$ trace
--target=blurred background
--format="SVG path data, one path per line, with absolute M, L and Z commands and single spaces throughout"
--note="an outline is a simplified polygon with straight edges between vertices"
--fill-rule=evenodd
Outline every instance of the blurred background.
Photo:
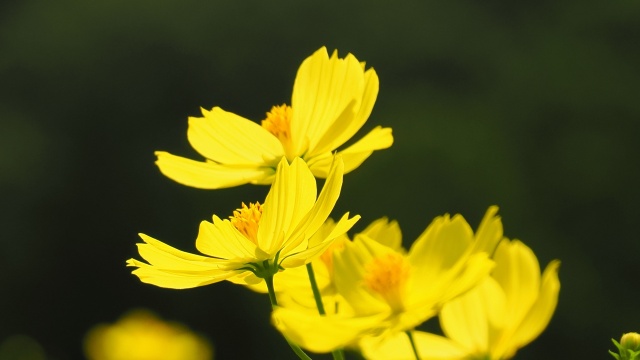
M 518 353 L 518 359 L 603 358 L 623 332 L 640 331 L 638 268 L 640 241 L 636 227 L 640 212 L 640 102 L 638 96 L 640 53 L 640 3 L 632 0 L 587 5 L 580 1 L 405 1 L 373 5 L 369 2 L 227 1 L 182 1 L 62 0 L 54 2 L 29 0 L 0 4 L 0 341 L 21 333 L 40 346 L 47 359 L 83 359 L 82 338 L 96 323 L 113 322 L 132 308 L 148 308 L 167 319 L 182 322 L 213 342 L 217 359 L 294 358 L 286 344 L 270 324 L 268 298 L 227 282 L 180 292 L 141 283 L 124 262 L 137 254 L 138 231 L 192 252 L 199 222 L 216 214 L 227 217 L 242 202 L 262 200 L 269 188 L 249 185 L 226 190 L 206 191 L 184 187 L 162 176 L 154 164 L 156 149 L 197 159 L 186 138 L 187 116 L 200 116 L 200 108 L 218 106 L 259 122 L 274 104 L 289 103 L 295 74 L 301 61 L 323 45 L 343 56 L 350 52 L 377 70 L 381 85 L 377 103 L 362 133 L 377 125 L 392 127 L 396 142 L 391 148 L 377 153 L 347 177 L 335 214 L 349 211 L 362 215 L 355 232 L 383 215 L 399 221 L 407 247 L 437 214 L 461 213 L 475 228 L 489 205 L 499 205 L 507 237 L 521 239 L 535 251 L 543 268 L 553 258 L 562 260 L 559 308 L 545 334 Z

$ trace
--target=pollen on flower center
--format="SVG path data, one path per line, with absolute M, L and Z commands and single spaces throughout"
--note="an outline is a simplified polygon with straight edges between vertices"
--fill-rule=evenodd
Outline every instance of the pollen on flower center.
M 242 207 L 235 210 L 230 218 L 232 225 L 246 237 L 257 245 L 257 236 L 258 228 L 262 213 L 262 205 L 258 202 L 254 203 L 249 203 L 249 206 L 242 202 Z
M 288 159 L 292 160 L 295 155 L 292 153 L 291 130 L 290 124 L 292 116 L 292 107 L 285 104 L 278 106 L 273 106 L 271 110 L 266 113 L 266 117 L 261 124 L 263 128 L 278 138 L 282 144 Z
M 403 291 L 409 275 L 409 266 L 405 261 L 401 254 L 389 253 L 382 257 L 376 258 L 366 266 L 366 274 L 364 278 L 365 285 L 372 291 L 382 296 L 392 309 L 400 311 L 403 307 Z

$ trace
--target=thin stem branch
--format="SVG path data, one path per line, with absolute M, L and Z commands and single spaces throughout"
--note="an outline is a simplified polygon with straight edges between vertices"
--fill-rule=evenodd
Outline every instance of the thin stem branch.
M 420 360 L 420 356 L 419 356 L 417 348 L 414 340 L 413 335 L 411 330 L 404 331 L 407 335 L 411 344 L 412 349 L 416 360 Z
M 321 316 L 325 316 L 326 313 L 322 299 L 315 277 L 315 275 L 312 264 L 308 263 L 306 266 L 308 275 L 318 312 Z M 345 358 L 343 349 L 337 349 L 331 352 L 334 360 L 344 360 Z
M 271 304 L 273 309 L 278 305 L 274 287 L 273 282 L 273 274 L 264 278 L 266 283 Z M 292 342 L 285 336 L 285 339 L 293 351 L 300 359 L 305 360 L 312 360 L 300 347 Z

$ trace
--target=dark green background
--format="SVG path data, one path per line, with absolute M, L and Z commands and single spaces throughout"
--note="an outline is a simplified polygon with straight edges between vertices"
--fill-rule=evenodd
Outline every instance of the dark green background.
M 355 231 L 382 215 L 399 220 L 408 246 L 435 216 L 446 212 L 463 214 L 475 228 L 489 204 L 499 204 L 507 237 L 521 239 L 537 253 L 542 266 L 559 257 L 562 287 L 558 309 L 548 329 L 536 342 L 519 352 L 519 359 L 606 358 L 611 339 L 627 331 L 640 331 L 638 265 L 640 245 L 637 229 L 640 199 L 640 103 L 638 99 L 640 52 L 640 4 L 636 1 L 413 1 L 383 2 L 217 1 L 83 1 L 61 0 L 3 4 L 0 13 L 0 341 L 11 334 L 27 334 L 41 344 L 50 359 L 82 359 L 82 336 L 94 323 L 114 321 L 132 307 L 146 307 L 207 335 L 214 342 L 218 359 L 293 358 L 284 341 L 270 325 L 268 298 L 226 282 L 181 292 L 142 284 L 124 265 L 126 259 L 137 256 L 138 231 L 192 252 L 199 222 L 213 215 L 227 216 L 241 202 L 263 200 L 268 188 L 249 185 L 227 190 L 205 191 L 181 186 L 162 176 L 154 165 L 154 149 L 196 158 L 186 139 L 187 116 L 199 116 L 199 107 L 219 107 L 259 121 L 273 104 L 289 103 L 295 73 L 301 61 L 322 45 L 353 54 L 377 70 L 381 84 L 378 100 L 366 127 L 392 126 L 396 142 L 391 149 L 377 153 L 347 177 L 335 214 L 347 211 L 363 215 Z

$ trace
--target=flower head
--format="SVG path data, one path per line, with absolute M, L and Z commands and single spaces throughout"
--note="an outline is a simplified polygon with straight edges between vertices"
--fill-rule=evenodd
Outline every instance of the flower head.
M 143 310 L 136 310 L 126 315 L 114 324 L 101 324 L 90 330 L 85 339 L 85 352 L 88 360 L 180 360 L 184 359 L 203 360 L 213 360 L 212 348 L 208 341 L 190 331 L 181 324 L 163 321 L 150 312 Z
M 344 250 L 335 252 L 333 262 L 336 289 L 349 307 L 351 313 L 320 317 L 292 309 L 282 308 L 276 309 L 273 314 L 275 326 L 288 337 L 311 351 L 326 352 L 355 343 L 365 337 L 372 337 L 378 342 L 395 334 L 412 329 L 436 314 L 444 303 L 459 296 L 475 286 L 488 275 L 493 265 L 486 252 L 478 250 L 479 237 L 495 235 L 492 231 L 479 232 L 476 236 L 461 215 L 445 215 L 434 220 L 414 243 L 408 253 L 402 249 L 394 247 L 395 241 L 384 244 L 359 233 L 352 242 L 346 242 Z M 486 221 L 494 221 L 493 215 Z M 488 229 L 484 221 L 482 228 Z
M 283 158 L 279 165 L 275 180 L 263 204 L 255 203 L 243 204 L 230 219 L 223 220 L 214 215 L 212 222 L 202 221 L 196 243 L 197 249 L 206 256 L 187 253 L 176 249 L 144 234 L 139 234 L 145 243 L 138 244 L 140 254 L 148 263 L 130 259 L 127 264 L 138 268 L 132 272 L 144 282 L 167 288 L 189 288 L 226 280 L 244 284 L 257 283 L 266 276 L 272 276 L 280 270 L 299 266 L 309 262 L 324 252 L 334 240 L 350 229 L 360 216 L 350 218 L 348 213 L 341 218 L 330 232 L 324 233 L 324 237 L 311 239 L 329 216 L 339 196 L 342 184 L 343 164 L 341 157 L 336 156 L 323 189 L 317 198 L 316 181 L 303 160 L 296 158 L 290 164 Z
M 324 46 L 302 62 L 294 83 L 291 105 L 274 106 L 267 114 L 261 125 L 215 106 L 211 111 L 202 109 L 203 117 L 190 117 L 187 135 L 190 143 L 206 160 L 202 162 L 177 156 L 161 151 L 156 152 L 158 165 L 162 173 L 180 183 L 198 188 L 215 189 L 235 186 L 248 183 L 259 184 L 270 184 L 275 178 L 275 167 L 283 156 L 290 161 L 299 156 L 307 163 L 314 176 L 324 178 L 328 176 L 333 152 L 353 137 L 368 119 L 376 99 L 379 85 L 377 75 L 373 69 L 365 70 L 363 65 L 351 54 L 339 59 L 335 51 L 330 58 Z M 338 152 L 343 156 L 345 173 L 357 168 L 373 151 L 388 148 L 393 141 L 390 128 L 376 127 L 358 141 Z
M 520 241 L 504 239 L 499 245 L 495 253 L 496 266 L 491 275 L 467 293 L 445 304 L 440 315 L 441 326 L 447 338 L 431 334 L 417 332 L 415 338 L 421 355 L 427 358 L 455 360 L 474 359 L 499 360 L 512 358 L 518 350 L 538 337 L 548 324 L 556 308 L 560 286 L 558 278 L 559 261 L 555 260 L 550 263 L 541 275 L 538 262 L 533 252 Z M 368 351 L 373 359 L 386 359 L 385 355 L 390 353 L 399 354 L 403 353 L 410 354 L 411 349 L 405 339 L 398 337 L 379 347 Z

